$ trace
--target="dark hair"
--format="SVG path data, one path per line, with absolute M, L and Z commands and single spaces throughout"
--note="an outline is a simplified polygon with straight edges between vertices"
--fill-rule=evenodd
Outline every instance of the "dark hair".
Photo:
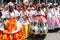
M 11 6 L 9 6 L 9 12 L 12 12 L 13 11 L 13 7 Z
M 37 11 L 40 11 L 40 7 L 38 7 Z
M 15 9 L 14 7 L 15 11 L 17 8 L 17 4 L 15 4 Z
M 2 12 L 0 10 L 0 18 L 2 16 Z
M 42 4 L 41 4 L 40 8 L 45 8 L 46 6 Z
M 1 8 L 0 10 L 1 12 Z
M 49 8 L 53 8 L 52 4 Z

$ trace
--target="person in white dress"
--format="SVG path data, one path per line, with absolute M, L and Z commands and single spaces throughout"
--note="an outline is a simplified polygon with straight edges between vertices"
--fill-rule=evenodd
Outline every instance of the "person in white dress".
M 50 29 L 54 29 L 58 27 L 55 26 L 59 26 L 59 21 L 57 17 L 56 18 L 56 14 L 58 14 L 58 10 L 54 9 L 51 3 L 50 2 L 48 6 L 50 6 L 48 12 L 47 16 L 48 18 L 48 25 Z
M 10 2 L 9 4 L 8 2 L 9 9 L 4 12 L 2 16 L 2 18 L 11 18 L 18 17 L 19 16 L 19 12 L 13 8 L 13 6 L 14 4 Z
M 54 6 L 55 11 L 55 15 L 59 21 L 58 20 L 59 25 L 58 25 L 60 28 L 60 9 L 56 8 L 58 7 L 58 3 L 54 3 L 55 8 Z M 56 21 L 57 23 L 57 20 Z
M 36 15 L 37 13 L 37 9 L 36 11 L 34 7 L 31 7 L 30 14 L 30 16 Z
M 45 23 L 47 21 L 46 17 L 47 19 L 46 14 L 47 14 L 46 11 L 45 5 L 41 4 L 39 13 L 41 16 L 40 17 L 42 21 L 40 22 Z
M 9 4 L 8 2 L 8 10 L 4 12 L 1 18 L 4 19 L 4 24 L 6 21 L 7 20 L 11 18 L 14 19 L 15 18 L 17 23 L 18 21 L 19 23 L 17 24 L 20 24 L 19 28 L 17 27 L 19 29 L 14 32 L 12 33 L 14 33 L 20 30 L 21 27 L 22 29 L 20 22 L 18 20 L 16 19 L 20 16 L 18 11 L 14 9 L 13 4 L 14 6 L 14 4 L 10 2 Z

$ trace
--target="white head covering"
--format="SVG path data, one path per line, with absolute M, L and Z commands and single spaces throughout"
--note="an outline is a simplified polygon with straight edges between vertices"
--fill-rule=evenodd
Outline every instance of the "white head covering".
M 32 7 L 31 10 L 34 10 L 36 8 Z
M 58 3 L 54 3 L 54 5 L 58 5 Z
M 43 5 L 46 5 L 44 4 L 46 3 L 42 2 Z
M 11 1 L 10 3 L 9 1 L 8 6 L 13 6 L 14 5 Z
M 53 3 L 48 3 L 48 6 L 51 6 L 52 4 Z

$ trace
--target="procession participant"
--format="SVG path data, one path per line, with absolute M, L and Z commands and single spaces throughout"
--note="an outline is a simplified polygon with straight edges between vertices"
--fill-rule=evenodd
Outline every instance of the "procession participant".
M 51 18 L 51 13 L 48 13 L 52 8 L 53 9 L 52 3 L 48 3 L 47 6 L 47 12 L 48 14 L 47 15 L 48 18 Z
M 30 12 L 31 8 L 29 6 L 27 9 L 27 12 L 29 16 L 27 17 L 30 17 Z
M 2 17 L 3 18 L 8 18 L 12 17 L 13 19 L 14 15 L 15 15 L 15 17 L 19 16 L 19 15 L 18 11 L 13 8 L 13 6 L 14 4 L 10 2 L 8 3 L 9 9 L 6 11 L 5 11 Z M 13 14 L 14 12 L 15 14 Z M 6 17 L 6 15 L 7 15 L 7 16 Z
M 24 9 L 23 10 L 24 14 L 24 18 L 27 22 L 27 23 L 31 22 L 29 20 L 30 9 L 28 9 L 28 5 L 24 5 Z
M 4 10 L 3 9 L 2 14 L 6 11 L 8 10 L 8 5 L 5 5 Z
M 20 12 L 20 7 L 21 6 L 17 5 L 17 11 Z
M 37 14 L 37 9 L 36 11 L 34 7 L 31 7 L 30 14 L 30 16 L 33 16 Z
M 38 14 L 36 9 L 32 6 L 31 8 L 30 15 L 32 19 L 32 22 L 35 22 L 33 21 L 37 22 L 39 18 L 37 18 L 37 16 Z
M 9 10 L 8 9 L 8 5 L 5 5 L 5 11 Z
M 40 3 L 38 3 L 36 4 L 37 8 L 37 13 L 39 13 L 40 9 Z
M 60 23 L 60 9 L 57 10 L 59 10 L 59 14 L 57 15 Z
M 48 3 L 47 5 L 47 9 L 48 11 L 53 8 L 53 4 L 52 3 Z M 51 8 L 50 9 L 50 7 L 51 7 Z
M 16 9 L 19 13 L 20 17 L 19 15 L 18 20 L 20 20 L 21 12 L 22 14 L 21 8 L 18 4 L 16 8 Z
M 29 6 L 25 4 L 24 6 L 23 13 L 24 11 L 24 16 L 28 16 L 28 14 L 29 14 L 27 9 L 28 7 Z
M 21 17 L 23 13 L 23 11 L 21 5 L 19 6 L 18 4 L 17 9 L 18 13 L 19 11 L 20 17 Z
M 24 33 L 23 34 L 22 27 L 21 27 L 20 22 L 17 21 L 17 17 L 20 16 L 18 11 L 14 9 L 13 5 L 15 5 L 11 2 L 8 3 L 8 10 L 4 12 L 3 16 L 2 17 L 4 19 L 8 20 L 5 22 L 5 30 L 4 30 L 4 33 L 6 33 L 7 38 L 5 40 L 9 39 L 8 40 L 18 40 L 19 39 L 19 40 L 24 40 Z M 2 37 L 3 39 L 2 40 L 4 40 L 4 34 L 3 34 L 3 37 Z M 19 25 L 19 27 L 17 25 Z M 17 24 L 17 23 L 19 23 Z M 17 30 L 17 29 L 19 29 Z M 9 25 L 8 24 L 9 24 Z M 12 38 L 11 38 L 12 37 Z
M 59 25 L 59 21 L 57 17 L 56 16 L 56 11 L 58 14 L 58 10 L 57 12 L 53 7 L 51 3 L 49 3 L 48 6 L 49 8 L 48 13 L 47 17 L 48 15 L 48 20 L 47 18 L 48 22 L 48 26 L 52 29 L 57 28 L 55 27 Z
M 55 9 L 54 7 L 55 15 L 59 20 L 59 24 L 60 24 L 60 10 L 56 7 L 58 7 L 58 3 L 54 3 Z M 60 28 L 60 25 L 57 26 L 59 26 Z M 56 21 L 57 21 L 57 20 L 56 19 Z
M 52 20 L 51 20 L 53 12 L 51 15 L 50 9 L 51 11 L 53 8 L 52 3 L 48 3 L 48 7 L 47 8 L 48 12 L 47 16 L 48 20 L 47 18 L 48 26 L 48 28 L 53 29 L 55 28 L 53 27 L 52 27 L 51 23 L 52 25 Z M 54 26 L 54 21 L 53 24 Z
M 45 4 L 42 3 L 40 7 L 40 11 L 43 11 L 45 14 L 46 16 L 46 10 L 47 12 Z
M 19 16 L 18 11 L 14 10 L 13 5 L 14 4 L 10 2 L 8 3 L 9 9 L 3 13 L 2 18 L 6 19 L 13 18 L 17 18 Z M 7 28 L 7 27 L 6 26 L 6 28 Z
M 29 14 L 28 15 L 28 19 L 29 23 L 33 22 L 31 20 L 30 11 L 31 13 L 31 8 L 29 6 L 27 9 Z
M 43 23 L 47 21 L 46 18 L 47 13 L 46 12 L 45 6 L 42 4 L 41 3 L 40 7 L 39 11 L 40 9 L 39 14 L 40 16 L 41 14 L 40 18 L 41 18 L 40 22 L 44 22 Z

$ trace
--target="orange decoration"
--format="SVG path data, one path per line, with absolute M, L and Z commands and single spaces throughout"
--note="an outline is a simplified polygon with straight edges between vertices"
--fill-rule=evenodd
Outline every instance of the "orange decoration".
M 9 21 L 6 22 L 6 26 L 9 33 L 10 32 L 17 30 L 17 23 L 15 18 L 13 18 L 15 19 L 11 18 L 7 20 Z
M 2 38 L 4 40 L 6 40 L 7 36 L 7 34 L 4 34 Z
M 0 33 L 0 40 L 24 40 L 24 33 L 22 29 L 20 31 L 14 34 L 8 34 L 1 32 Z M 16 30 L 17 28 L 17 23 L 15 18 L 13 18 L 15 19 L 11 18 L 7 20 L 5 24 L 6 24 L 7 29 L 4 30 L 4 32 L 11 32 Z

